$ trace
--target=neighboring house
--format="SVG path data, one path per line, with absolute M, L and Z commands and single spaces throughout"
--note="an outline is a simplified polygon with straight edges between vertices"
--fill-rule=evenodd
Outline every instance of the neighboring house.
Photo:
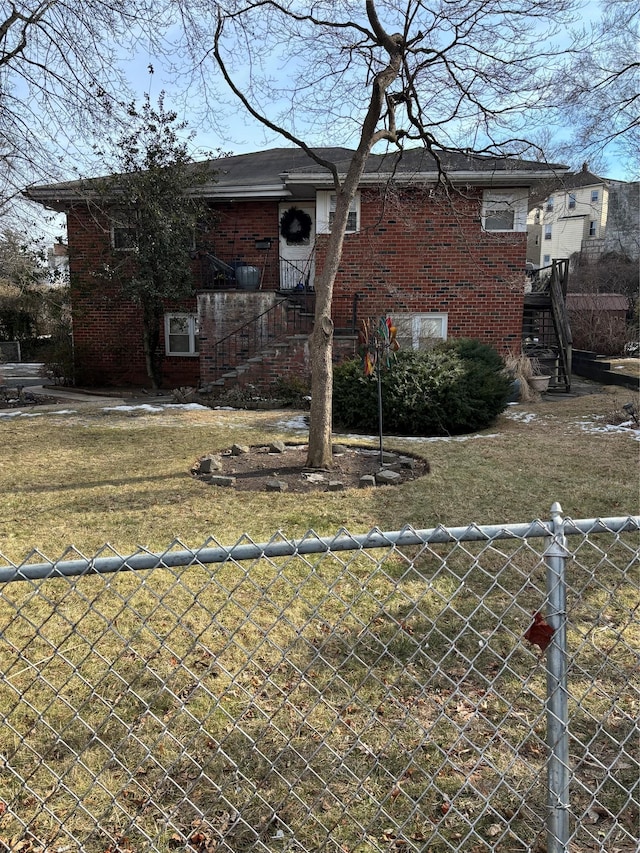
M 569 259 L 575 252 L 588 251 L 591 246 L 600 250 L 607 223 L 609 199 L 609 184 L 605 180 L 590 172 L 586 163 L 579 172 L 562 175 L 551 184 L 532 195 L 527 222 L 527 262 L 535 268 L 546 267 L 554 260 Z
M 637 261 L 640 257 L 640 182 L 609 181 L 609 199 L 607 224 L 602 249 L 603 254 L 611 252 L 627 257 L 631 260 Z
M 68 246 L 62 242 L 61 238 L 60 238 L 47 250 L 47 263 L 49 270 L 52 274 L 53 284 L 65 284 L 69 274 L 69 257 Z
M 503 351 L 521 348 L 526 252 L 526 224 L 530 189 L 563 173 L 565 167 L 550 167 L 534 162 L 442 152 L 439 163 L 427 151 L 417 149 L 398 153 L 370 156 L 350 213 L 342 260 L 334 288 L 333 317 L 336 329 L 336 354 L 354 351 L 354 332 L 363 318 L 389 313 L 397 323 L 402 346 L 423 346 L 435 338 L 476 337 Z M 336 200 L 330 174 L 299 149 L 281 148 L 213 160 L 217 180 L 199 189 L 216 215 L 212 232 L 197 237 L 194 249 L 194 296 L 180 305 L 166 306 L 162 368 L 164 386 L 225 384 L 243 370 L 244 381 L 265 384 L 292 371 L 308 372 L 307 334 L 316 272 L 324 260 Z M 115 265 L 135 243 L 135 228 L 119 221 L 117 209 L 101 210 L 88 196 L 86 185 L 76 182 L 30 188 L 27 197 L 67 214 L 76 370 L 81 382 L 146 384 L 138 307 L 124 299 L 116 282 L 99 275 L 105 264 Z M 352 152 L 346 148 L 320 150 L 344 175 Z M 446 172 L 449 184 L 438 183 L 439 165 Z M 264 359 L 259 351 L 276 342 Z

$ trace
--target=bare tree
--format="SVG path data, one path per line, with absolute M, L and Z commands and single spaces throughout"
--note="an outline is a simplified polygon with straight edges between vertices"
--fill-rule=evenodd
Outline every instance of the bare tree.
M 123 105 L 126 86 L 121 64 L 128 48 L 134 48 L 142 29 L 152 35 L 161 32 L 162 5 L 148 0 L 90 0 L 80 3 L 69 0 L 11 0 L 0 14 L 0 203 L 0 215 L 15 214 L 13 203 L 25 185 L 70 175 L 81 156 L 90 151 L 89 143 L 95 134 L 104 135 Z
M 574 0 L 345 0 L 320 0 L 306 5 L 292 0 L 234 0 L 215 4 L 193 1 L 185 5 L 187 44 L 199 73 L 204 74 L 211 54 L 229 87 L 248 113 L 270 130 L 299 146 L 331 174 L 336 193 L 336 208 L 324 264 L 316 277 L 316 316 L 311 340 L 312 392 L 308 463 L 312 467 L 331 467 L 332 369 L 331 363 L 333 328 L 331 313 L 333 286 L 340 262 L 349 209 L 372 148 L 380 144 L 397 148 L 419 144 L 427 147 L 439 165 L 441 150 L 466 148 L 470 153 L 519 154 L 532 150 L 524 130 L 544 107 L 544 95 L 559 53 L 552 37 L 569 19 Z M 312 146 L 337 140 L 354 143 L 355 152 L 346 170 L 318 156 Z
M 582 160 L 588 160 L 592 167 L 606 169 L 607 154 L 625 161 L 630 179 L 640 177 L 640 11 L 637 0 L 617 0 L 601 3 L 601 16 L 589 27 L 574 34 L 571 45 L 553 81 L 551 108 L 556 110 L 558 124 L 565 129 L 570 128 L 571 134 L 561 150 L 562 155 L 571 159 L 578 165 Z

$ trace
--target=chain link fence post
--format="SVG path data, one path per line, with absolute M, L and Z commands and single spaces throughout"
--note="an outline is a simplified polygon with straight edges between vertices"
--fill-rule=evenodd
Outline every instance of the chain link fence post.
M 567 552 L 563 518 L 561 505 L 556 501 L 551 508 L 551 523 L 553 530 L 553 538 L 545 553 L 547 605 L 547 622 L 554 631 L 547 652 L 547 735 L 548 757 L 547 773 L 548 787 L 547 853 L 567 853 L 569 837 L 569 757 L 567 680 L 566 579 L 565 573 Z

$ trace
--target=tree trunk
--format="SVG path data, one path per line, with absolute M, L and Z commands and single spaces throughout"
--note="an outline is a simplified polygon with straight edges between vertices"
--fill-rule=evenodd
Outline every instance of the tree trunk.
M 157 358 L 157 350 L 160 338 L 160 322 L 163 314 L 161 306 L 153 305 L 143 305 L 143 349 L 147 374 L 150 380 L 152 389 L 157 391 L 161 386 L 161 376 L 160 365 Z
M 311 365 L 312 373 L 309 441 L 307 466 L 313 468 L 332 468 L 332 389 L 333 324 L 331 313 L 334 283 L 340 265 L 350 206 L 356 194 L 371 149 L 379 140 L 398 141 L 394 130 L 378 131 L 376 128 L 385 103 L 387 89 L 399 74 L 402 53 L 401 42 L 397 36 L 388 37 L 380 27 L 372 1 L 367 0 L 367 11 L 373 26 L 389 53 L 390 58 L 388 66 L 377 74 L 373 84 L 371 98 L 363 124 L 359 144 L 350 162 L 346 177 L 341 187 L 336 185 L 336 208 L 324 264 L 316 283 L 316 302 L 314 328 L 310 338 Z

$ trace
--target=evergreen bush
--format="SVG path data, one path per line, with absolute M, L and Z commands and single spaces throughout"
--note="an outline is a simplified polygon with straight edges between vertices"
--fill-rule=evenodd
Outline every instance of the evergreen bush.
M 511 383 L 504 371 L 504 362 L 497 352 L 487 345 L 475 340 L 454 339 L 427 351 L 400 350 L 390 370 L 382 370 L 383 429 L 386 434 L 420 435 L 441 435 L 458 434 L 486 428 L 506 406 Z M 365 377 L 360 360 L 344 362 L 334 370 L 333 404 L 334 420 L 337 426 L 376 433 L 378 426 L 378 397 L 376 376 Z

